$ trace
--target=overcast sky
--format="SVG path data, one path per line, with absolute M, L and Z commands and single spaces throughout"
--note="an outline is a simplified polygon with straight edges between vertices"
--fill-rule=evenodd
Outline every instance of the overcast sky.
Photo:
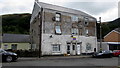
M 118 0 L 88 0 L 90 1 L 86 0 L 40 0 L 38 1 L 48 3 L 61 6 L 70 8 L 79 10 L 87 13 L 97 18 L 97 20 L 100 16 L 101 17 L 103 22 L 106 21 L 111 21 L 117 18 L 118 18 Z M 32 13 L 32 11 L 34 3 L 35 0 L 0 0 L 0 15 L 6 14 L 21 13 Z

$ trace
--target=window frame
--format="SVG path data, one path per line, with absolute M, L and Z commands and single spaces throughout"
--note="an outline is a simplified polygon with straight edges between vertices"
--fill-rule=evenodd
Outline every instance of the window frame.
M 61 50 L 60 44 L 52 44 L 52 52 L 60 52 Z
M 84 19 L 84 25 L 87 26 L 89 25 L 89 20 L 86 16 Z
M 61 13 L 58 13 L 58 11 L 55 15 L 55 20 L 56 22 L 60 22 L 61 20 Z
M 11 44 L 11 49 L 13 50 L 17 50 L 17 44 Z M 13 46 L 16 46 L 16 48 L 14 47 L 13 49 Z
M 61 26 L 59 25 L 55 25 L 55 34 L 57 35 L 61 35 L 62 33 Z M 56 27 L 59 26 L 59 29 Z
M 71 31 L 72 35 L 78 35 L 79 33 L 79 29 L 77 28 L 72 28 Z
M 86 46 L 86 50 L 92 50 L 92 45 L 89 43 L 87 43 Z
M 78 22 L 79 21 L 79 17 L 74 15 L 73 15 L 71 19 L 73 21 Z

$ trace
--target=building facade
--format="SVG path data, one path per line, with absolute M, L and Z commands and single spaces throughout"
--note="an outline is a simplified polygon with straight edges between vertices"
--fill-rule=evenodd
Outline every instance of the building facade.
M 108 45 L 108 49 L 111 50 L 120 50 L 120 28 L 117 28 L 115 29 L 110 32 L 105 36 L 104 37 L 104 43 L 105 41 Z
M 30 39 L 29 35 L 19 34 L 3 34 L 2 41 L 1 48 L 6 50 L 10 49 L 15 50 L 27 50 L 31 49 L 30 40 Z
M 76 10 L 59 6 L 48 4 L 36 1 L 35 2 L 31 18 L 30 25 L 30 30 L 31 44 L 33 47 L 33 48 L 41 50 L 41 54 L 44 55 L 59 55 L 64 54 L 75 55 L 79 55 L 83 53 L 91 53 L 95 51 L 97 51 L 97 45 L 96 28 L 96 18 L 93 17 L 83 12 Z

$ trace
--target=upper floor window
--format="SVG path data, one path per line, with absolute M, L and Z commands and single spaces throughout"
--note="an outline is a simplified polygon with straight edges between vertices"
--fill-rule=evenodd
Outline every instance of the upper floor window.
M 88 36 L 89 31 L 88 33 L 88 29 L 86 29 L 86 33 Z
M 59 21 L 57 22 L 61 21 L 61 14 L 60 13 L 56 13 L 55 17 L 55 21 Z
M 60 26 L 55 26 L 55 34 L 57 34 L 61 35 L 62 34 Z
M 84 35 L 87 36 L 88 36 L 89 32 L 89 30 L 87 29 L 84 30 Z
M 72 28 L 72 30 L 71 30 L 73 35 L 77 35 L 78 33 L 78 29 L 76 28 Z
M 85 18 L 84 23 L 86 27 L 89 23 L 89 22 L 88 18 Z
M 78 21 L 78 17 L 76 16 L 72 16 L 72 21 Z

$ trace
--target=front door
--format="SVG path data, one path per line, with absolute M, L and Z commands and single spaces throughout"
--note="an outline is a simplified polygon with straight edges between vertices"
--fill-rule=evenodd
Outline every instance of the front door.
M 77 55 L 80 55 L 80 45 L 77 45 Z
M 67 54 L 70 54 L 70 45 L 67 45 Z

